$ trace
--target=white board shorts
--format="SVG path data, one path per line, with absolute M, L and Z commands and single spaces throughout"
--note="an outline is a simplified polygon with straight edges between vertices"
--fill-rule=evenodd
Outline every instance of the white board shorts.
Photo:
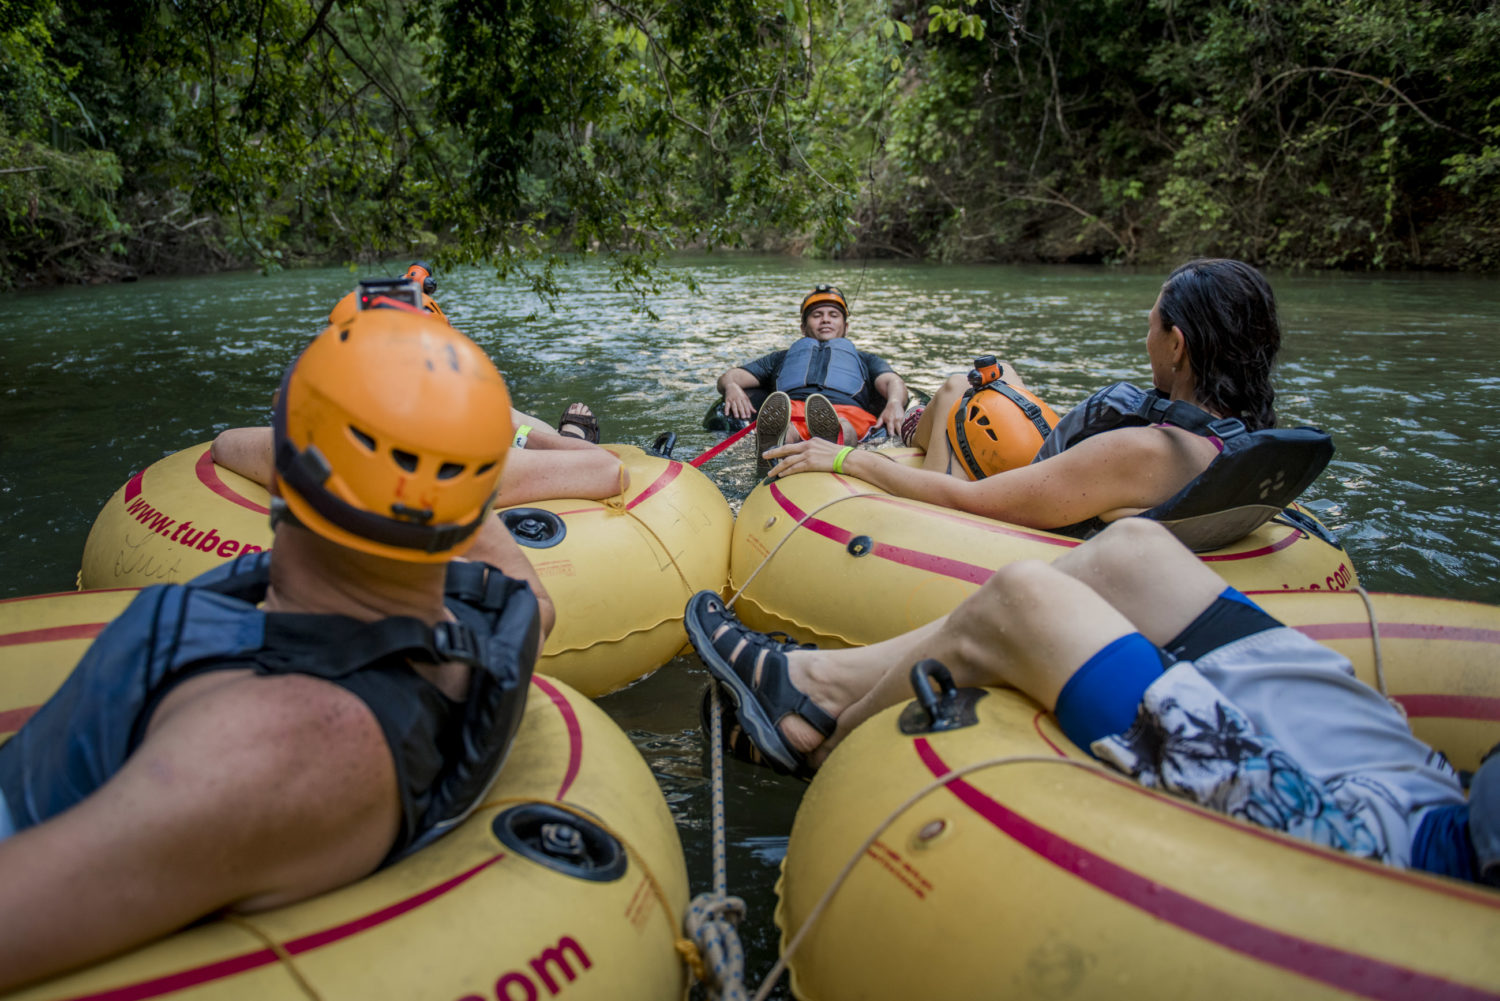
M 1412 839 L 1428 809 L 1465 801 L 1457 775 L 1443 756 L 1414 737 L 1401 713 L 1380 694 L 1357 679 L 1347 658 L 1290 628 L 1279 626 L 1236 639 L 1189 662 L 1175 664 L 1146 688 L 1135 724 L 1127 731 L 1094 741 L 1092 752 L 1146 785 L 1180 793 L 1207 807 L 1328 846 L 1403 867 L 1410 865 Z

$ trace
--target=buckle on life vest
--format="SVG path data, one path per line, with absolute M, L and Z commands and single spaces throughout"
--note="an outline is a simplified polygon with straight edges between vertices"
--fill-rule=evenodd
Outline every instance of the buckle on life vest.
M 433 631 L 433 649 L 443 661 L 458 661 L 477 667 L 482 665 L 479 642 L 473 630 L 461 623 L 444 621 L 438 624 Z
M 1227 441 L 1241 434 L 1247 433 L 1247 429 L 1243 421 L 1238 418 L 1231 417 L 1212 420 L 1206 426 L 1207 432 L 1223 441 Z

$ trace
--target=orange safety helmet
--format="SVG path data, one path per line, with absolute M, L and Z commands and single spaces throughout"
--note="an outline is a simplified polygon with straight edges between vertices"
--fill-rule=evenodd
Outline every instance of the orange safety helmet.
M 414 261 L 409 266 L 403 277 L 418 282 L 424 294 L 430 295 L 437 290 L 437 281 L 433 275 L 431 266 L 423 261 Z
M 833 305 L 840 309 L 847 320 L 849 312 L 845 297 L 837 287 L 825 284 L 819 284 L 802 299 L 801 312 L 801 317 L 804 322 L 808 312 L 819 305 Z
M 992 355 L 977 358 L 969 377 L 971 387 L 949 412 L 946 423 L 949 445 L 971 480 L 977 480 L 1030 463 L 1059 418 L 1049 406 L 1029 391 L 1008 385 L 998 378 L 1002 367 Z
M 407 307 L 360 310 L 345 326 L 331 326 L 311 342 L 285 376 L 274 413 L 276 517 L 289 516 L 319 536 L 357 551 L 408 562 L 441 563 L 465 551 L 490 511 L 513 436 L 510 399 L 503 379 L 483 350 L 439 318 Z

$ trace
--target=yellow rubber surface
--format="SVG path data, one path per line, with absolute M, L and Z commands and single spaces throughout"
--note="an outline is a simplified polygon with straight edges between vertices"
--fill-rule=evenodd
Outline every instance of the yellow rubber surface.
M 744 622 L 760 630 L 782 630 L 799 640 L 833 647 L 865 645 L 911 630 L 951 611 L 999 567 L 1021 559 L 1053 560 L 1080 540 L 895 497 L 858 479 L 831 473 L 802 473 L 756 486 L 744 503 L 734 526 L 729 579 L 731 593 L 744 587 L 736 607 Z M 1342 590 L 1358 584 L 1348 553 L 1287 525 L 1271 522 L 1232 546 L 1200 555 L 1205 562 L 1241 591 Z
M 999 757 L 1037 756 L 1046 762 L 990 765 L 921 796 L 859 859 L 847 881 L 791 960 L 794 993 L 804 1001 L 876 998 L 1491 998 L 1500 996 L 1499 894 L 1456 882 L 1362 862 L 1156 794 L 1086 758 L 1039 707 L 1014 691 L 990 690 L 976 702 L 978 724 L 947 732 L 902 734 L 898 706 L 858 728 L 821 769 L 800 805 L 778 887 L 782 949 L 862 841 L 904 800 L 948 771 Z

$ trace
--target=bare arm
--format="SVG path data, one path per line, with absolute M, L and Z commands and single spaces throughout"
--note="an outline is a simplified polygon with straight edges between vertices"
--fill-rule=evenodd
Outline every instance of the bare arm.
M 526 450 L 567 450 L 580 451 L 601 450 L 599 446 L 572 435 L 563 435 L 546 422 L 512 408 L 512 426 L 518 430 L 524 425 L 531 427 L 526 444 Z
M 1053 458 L 973 482 L 939 472 L 902 466 L 874 452 L 855 450 L 844 457 L 842 471 L 897 495 L 1033 528 L 1056 528 L 1102 515 L 1138 513 L 1168 499 L 1209 464 L 1217 453 L 1210 441 L 1189 434 L 1151 428 L 1133 428 L 1094 436 Z M 784 460 L 772 470 L 773 477 L 808 471 L 830 471 L 839 448 L 829 442 L 813 439 L 769 451 L 767 455 Z
M 270 427 L 229 428 L 218 435 L 211 444 L 211 454 L 214 462 L 263 486 L 269 486 L 272 477 L 273 459 L 273 433 Z
M 585 443 L 585 450 L 550 450 L 512 449 L 501 474 L 496 507 L 507 507 L 541 500 L 571 497 L 587 499 L 601 499 L 621 493 L 629 485 L 629 475 L 620 459 L 604 448 Z
M 117 775 L 83 803 L 0 844 L 0 991 L 141 945 L 223 908 L 255 910 L 286 904 L 353 881 L 372 871 L 392 846 L 400 815 L 393 764 L 378 723 L 356 696 L 323 682 L 302 676 L 258 678 L 226 673 L 192 678 L 170 694 L 154 717 L 145 740 Z
M 541 445 L 533 455 L 532 449 L 513 449 L 502 472 L 497 506 L 510 506 L 545 499 L 568 497 L 600 499 L 618 494 L 629 483 L 619 459 L 603 448 L 555 432 L 548 428 L 540 433 L 548 444 Z M 215 462 L 264 486 L 271 481 L 273 440 L 272 430 L 267 427 L 226 429 L 214 441 L 210 449 Z
M 875 378 L 874 385 L 887 402 L 878 419 L 892 437 L 899 437 L 908 401 L 908 394 L 903 380 L 894 372 L 885 372 Z
M 760 387 L 760 380 L 744 368 L 733 367 L 720 376 L 716 384 L 719 391 L 724 396 L 726 413 L 737 418 L 748 420 L 754 416 L 755 410 L 745 390 Z

